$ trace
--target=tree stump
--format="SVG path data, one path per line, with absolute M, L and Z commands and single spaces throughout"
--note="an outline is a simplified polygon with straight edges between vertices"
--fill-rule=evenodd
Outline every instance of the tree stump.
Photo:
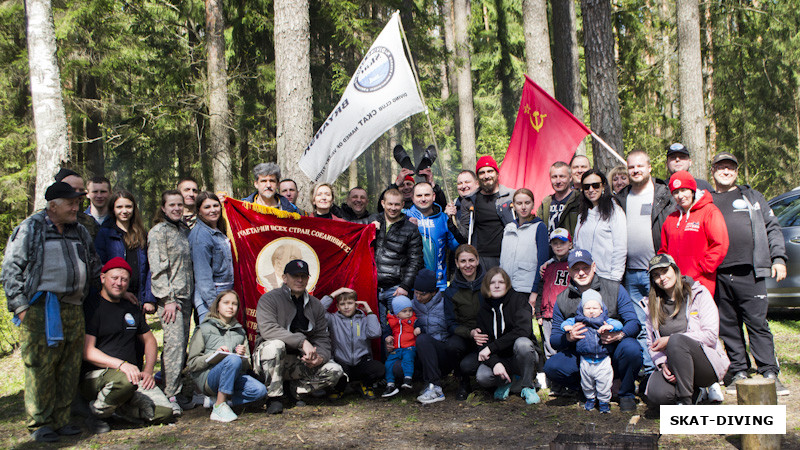
M 738 381 L 736 384 L 737 392 L 737 403 L 740 405 L 777 405 L 777 398 L 774 380 L 766 378 L 758 377 Z M 763 434 L 749 435 L 741 435 L 742 441 L 742 448 L 745 450 L 753 449 L 774 450 L 781 449 L 781 435 L 767 435 Z

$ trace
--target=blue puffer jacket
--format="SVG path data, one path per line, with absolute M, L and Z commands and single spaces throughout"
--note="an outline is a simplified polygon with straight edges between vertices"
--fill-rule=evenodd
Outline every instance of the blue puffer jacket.
M 126 251 L 124 240 L 124 232 L 116 224 L 113 218 L 109 217 L 100 228 L 94 242 L 96 250 L 100 258 L 102 264 L 104 264 L 114 257 L 126 258 Z M 144 248 L 140 247 L 135 250 L 138 254 L 139 291 L 135 293 L 139 301 L 140 305 L 144 303 L 155 303 L 156 299 L 153 295 L 151 289 L 151 273 L 148 260 L 146 244 Z
M 583 357 L 598 362 L 609 355 L 607 347 L 600 343 L 600 337 L 598 331 L 599 327 L 606 323 L 613 327 L 612 331 L 621 331 L 623 326 L 621 322 L 617 320 L 609 318 L 608 311 L 605 305 L 601 303 L 603 308 L 603 312 L 600 316 L 593 318 L 584 317 L 582 305 L 579 305 L 574 316 L 564 321 L 561 326 L 562 330 L 567 326 L 573 326 L 577 323 L 583 323 L 586 327 L 586 331 L 583 338 L 576 342 L 576 352 Z
M 441 341 L 446 341 L 448 337 L 454 334 L 456 326 L 455 316 L 453 306 L 451 302 L 445 298 L 443 291 L 438 291 L 429 302 L 422 304 L 416 298 L 412 299 L 412 306 L 417 318 L 415 326 L 420 328 L 421 332 L 429 335 L 435 339 Z
M 188 238 L 191 250 L 195 284 L 194 295 L 194 304 L 198 314 L 203 319 L 208 312 L 210 306 L 218 294 L 233 287 L 234 279 L 231 245 L 226 235 L 217 229 L 213 229 L 199 219 L 189 234 Z
M 448 216 L 442 212 L 441 208 L 437 204 L 433 204 L 433 214 L 426 217 L 414 206 L 404 212 L 408 217 L 417 219 L 417 224 L 423 243 L 423 254 L 425 267 L 435 272 L 437 279 L 437 288 L 441 290 L 447 289 L 445 250 L 448 246 L 451 250 L 455 250 L 459 244 L 448 227 Z

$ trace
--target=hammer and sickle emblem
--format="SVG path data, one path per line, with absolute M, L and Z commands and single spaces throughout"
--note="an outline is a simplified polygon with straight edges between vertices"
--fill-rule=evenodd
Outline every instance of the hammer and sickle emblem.
M 538 111 L 534 111 L 529 117 L 530 123 L 534 130 L 538 132 L 543 127 L 544 121 L 548 114 L 542 114 Z

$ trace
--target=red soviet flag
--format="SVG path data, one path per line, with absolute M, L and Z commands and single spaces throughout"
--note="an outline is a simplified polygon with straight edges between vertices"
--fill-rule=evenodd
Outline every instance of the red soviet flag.
M 515 189 L 526 187 L 534 193 L 534 212 L 544 197 L 553 193 L 549 178 L 549 167 L 558 160 L 569 162 L 581 140 L 592 132 L 562 105 L 526 75 L 520 106 L 515 126 L 506 155 L 502 162 L 499 173 L 501 184 Z

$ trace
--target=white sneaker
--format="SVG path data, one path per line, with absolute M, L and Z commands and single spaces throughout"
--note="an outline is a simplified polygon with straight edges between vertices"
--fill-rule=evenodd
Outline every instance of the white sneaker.
M 708 401 L 716 403 L 722 403 L 724 400 L 724 395 L 720 386 L 719 383 L 715 383 L 707 388 L 708 396 Z
M 231 409 L 226 402 L 218 405 L 213 406 L 212 412 L 210 416 L 210 420 L 214 421 L 227 423 L 236 420 L 238 417 Z
M 435 385 L 430 383 L 427 388 L 423 391 L 421 395 L 417 397 L 417 401 L 423 404 L 428 404 L 438 402 L 445 400 L 445 397 L 441 388 L 441 387 Z

